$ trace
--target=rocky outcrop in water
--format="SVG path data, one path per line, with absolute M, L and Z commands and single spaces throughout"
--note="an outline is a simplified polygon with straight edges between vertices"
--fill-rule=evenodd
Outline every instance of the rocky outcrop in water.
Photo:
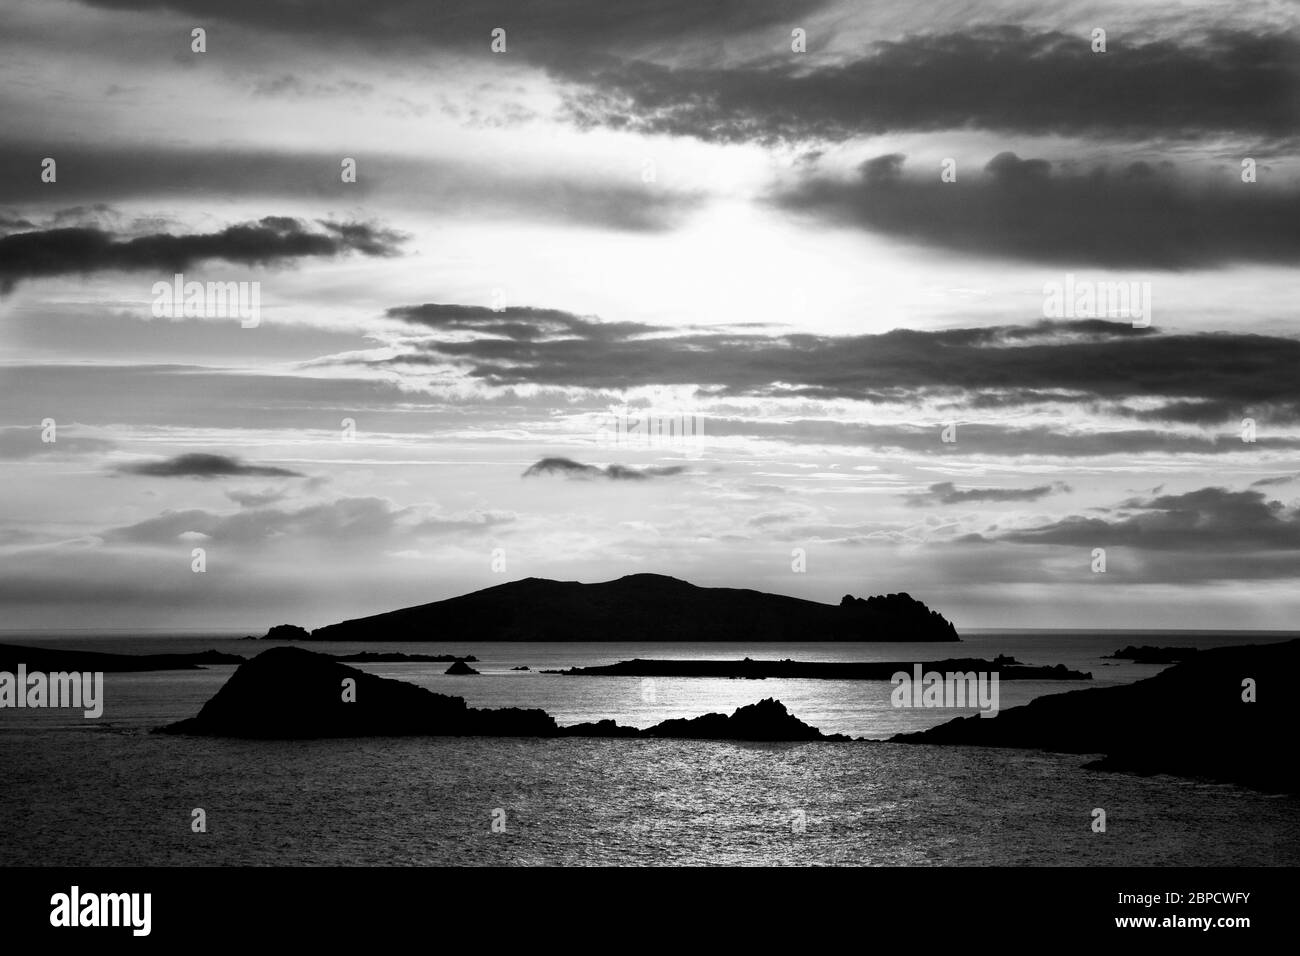
M 457 660 L 444 672 L 445 675 L 458 676 L 477 676 L 480 672 L 469 666 L 465 661 Z
M 311 639 L 310 632 L 299 626 L 287 624 L 271 626 L 263 639 L 275 641 L 303 641 Z
M 874 622 L 878 628 L 892 628 L 904 633 L 910 630 L 935 635 L 931 640 L 959 640 L 955 627 L 937 611 L 929 608 L 906 592 L 872 596 L 864 599 L 845 594 L 839 606 L 852 614 Z
M 334 661 L 330 657 L 294 647 L 271 648 L 242 664 L 196 716 L 164 728 L 163 732 L 267 739 L 366 736 L 446 735 L 455 736 L 501 735 L 554 736 L 558 730 L 552 717 L 538 709 L 479 710 L 468 707 L 462 698 L 436 694 L 409 683 L 375 676 Z
M 580 724 L 560 729 L 561 736 L 657 739 L 695 739 L 764 742 L 819 741 L 846 741 L 851 739 L 843 735 L 826 735 L 806 724 L 790 713 L 780 701 L 769 698 L 739 708 L 730 715 L 711 713 L 693 718 L 669 719 L 647 728 L 641 729 L 621 726 L 611 720 Z
M 826 736 L 789 714 L 779 701 L 767 700 L 737 709 L 732 715 L 708 714 L 696 718 L 669 720 L 645 729 L 622 727 L 609 720 L 560 728 L 552 716 L 539 709 L 474 709 L 461 698 L 434 693 L 409 683 L 374 676 L 339 663 L 327 656 L 291 646 L 269 649 L 242 665 L 196 716 L 159 729 L 162 733 L 269 739 L 290 739 L 367 736 L 478 736 L 687 738 L 748 741 L 784 741 L 847 740 L 842 736 Z
M 781 702 L 771 697 L 750 705 L 740 707 L 730 716 L 712 713 L 693 718 L 666 720 L 641 732 L 641 736 L 653 738 L 693 738 L 753 741 L 785 741 L 846 740 L 841 734 L 829 737 L 790 714 Z

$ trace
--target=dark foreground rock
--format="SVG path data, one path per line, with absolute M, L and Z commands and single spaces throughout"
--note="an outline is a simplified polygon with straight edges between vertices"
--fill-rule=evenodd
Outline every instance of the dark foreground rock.
M 1189 659 L 1198 652 L 1195 648 L 1185 647 L 1159 647 L 1144 645 L 1140 647 L 1130 645 L 1104 657 L 1117 660 L 1128 660 L 1136 663 L 1155 664 L 1177 663 Z
M 732 715 L 708 714 L 692 719 L 669 720 L 645 729 L 623 727 L 609 720 L 560 728 L 552 716 L 539 709 L 474 709 L 461 698 L 438 694 L 408 683 L 371 675 L 299 647 L 272 648 L 241 665 L 196 716 L 159 729 L 161 733 L 269 739 L 290 739 L 364 736 L 480 736 L 685 738 L 748 741 L 844 741 L 848 737 L 824 735 L 790 715 L 779 701 L 767 700 L 737 709 Z
M 1001 655 L 994 659 L 959 658 L 922 662 L 802 662 L 790 660 L 769 661 L 746 659 L 739 661 L 708 660 L 634 659 L 613 664 L 542 671 L 567 676 L 703 677 L 748 679 L 785 678 L 887 681 L 900 671 L 911 675 L 918 664 L 924 672 L 974 672 L 997 673 L 1000 680 L 1057 680 L 1070 681 L 1091 680 L 1091 673 L 1069 670 L 1064 665 L 1036 666 L 1019 664 L 1014 658 Z
M 558 730 L 552 717 L 538 709 L 480 710 L 468 707 L 462 698 L 436 694 L 409 683 L 375 676 L 334 661 L 330 657 L 292 646 L 269 649 L 242 664 L 196 716 L 164 728 L 163 732 L 267 739 L 413 735 L 492 736 L 505 735 L 554 736 Z
M 862 599 L 846 595 L 838 605 L 746 589 L 698 587 L 684 581 L 659 574 L 637 574 L 602 583 L 563 582 L 536 578 L 515 581 L 441 601 L 323 627 L 311 632 L 311 640 L 390 641 L 466 640 L 469 634 L 481 641 L 615 642 L 620 641 L 694 642 L 757 641 L 958 641 L 954 626 L 938 613 L 904 592 Z
M 127 672 L 165 670 L 195 670 L 205 666 L 244 663 L 244 657 L 211 650 L 200 652 L 141 655 L 123 654 L 65 649 L 52 649 L 0 644 L 0 670 L 14 672 L 19 664 L 25 665 L 28 671 L 58 672 L 73 671 L 108 672 Z
M 1282 643 L 1207 650 L 1152 677 L 1127 685 L 1048 695 L 990 717 L 958 718 L 926 731 L 896 735 L 892 742 L 1030 748 L 1061 752 L 1106 755 L 1087 767 L 1149 774 L 1164 773 L 1240 784 L 1269 792 L 1300 793 L 1300 766 L 1291 756 L 1300 720 L 1290 682 L 1300 666 L 1300 639 Z M 1243 680 L 1254 679 L 1257 702 L 1243 702 Z

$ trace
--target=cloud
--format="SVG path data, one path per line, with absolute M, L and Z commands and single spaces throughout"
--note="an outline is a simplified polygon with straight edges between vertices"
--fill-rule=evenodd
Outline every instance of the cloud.
M 1187 183 L 1168 171 L 1137 162 L 1118 170 L 1099 168 L 1082 172 L 1061 172 L 1044 160 L 1024 159 L 1005 151 L 986 163 L 982 176 L 958 168 L 957 182 L 941 182 L 937 168 L 917 177 L 903 176 L 897 153 L 865 162 L 856 181 L 814 176 L 774 192 L 771 202 L 789 212 L 852 225 L 908 241 L 981 255 L 1041 262 L 1121 268 L 1182 269 L 1236 262 L 1293 264 L 1300 259 L 1300 191 L 1242 183 L 1231 170 L 1223 183 L 1211 185 Z
M 226 497 L 242 507 L 249 508 L 263 507 L 284 500 L 288 494 L 282 490 L 268 489 L 260 492 L 252 491 L 231 490 L 226 493 Z
M 348 497 L 295 510 L 261 509 L 222 514 L 201 509 L 171 510 L 132 525 L 111 529 L 104 533 L 104 540 L 113 543 L 168 545 L 184 539 L 197 540 L 196 535 L 212 541 L 243 545 L 251 545 L 282 538 L 322 538 L 337 542 L 384 538 L 396 527 L 398 518 L 407 513 L 402 509 L 395 509 L 388 500 L 375 497 Z
M 1297 475 L 1285 475 L 1261 479 L 1253 482 L 1251 486 L 1256 487 L 1274 486 L 1289 483 L 1296 480 Z
M 682 473 L 685 469 L 680 466 L 651 467 L 637 469 L 617 464 L 612 464 L 603 468 L 597 466 L 579 463 L 565 457 L 549 457 L 540 460 L 532 465 L 523 473 L 522 477 L 559 476 L 582 479 L 605 479 L 615 481 L 642 481 L 652 478 L 673 476 Z
M 190 429 L 246 427 L 253 415 L 259 428 L 311 431 L 326 426 L 334 436 L 341 420 L 373 407 L 376 412 L 365 420 L 371 428 L 400 427 L 422 409 L 411 409 L 411 395 L 394 383 L 365 378 L 319 377 L 288 372 L 271 373 L 256 369 L 211 368 L 197 365 L 141 364 L 9 364 L 0 377 L 0 405 L 11 419 L 37 421 L 62 408 L 74 409 L 85 425 L 110 426 L 128 422 L 153 426 L 177 426 Z M 14 445 L 27 446 L 25 439 L 13 438 Z M 33 429 L 34 440 L 39 444 L 39 434 Z
M 582 57 L 620 45 L 638 47 L 700 37 L 722 39 L 773 24 L 785 24 L 791 16 L 806 14 L 826 5 L 826 0 L 627 0 L 615 4 L 595 0 L 440 0 L 435 18 L 423 7 L 405 0 L 370 0 L 363 9 L 330 4 L 309 6 L 239 0 L 90 0 L 92 5 L 108 9 L 145 11 L 168 10 L 207 21 L 234 22 L 300 37 L 338 37 L 348 39 L 378 39 L 390 46 L 486 51 L 491 28 L 505 26 L 512 55 L 526 57 Z
M 425 518 L 412 526 L 411 532 L 415 535 L 440 535 L 458 532 L 481 532 L 512 523 L 518 518 L 514 513 L 496 510 L 473 511 L 450 515 Z
M 1127 547 L 1158 551 L 1197 551 L 1207 554 L 1300 550 L 1300 512 L 1255 490 L 1235 491 L 1220 487 L 1207 487 L 1191 492 L 1131 500 L 1120 505 L 1111 517 L 1073 516 L 1041 526 L 999 534 L 998 540 L 1027 544 L 1068 545 L 1082 547 Z
M 167 10 L 194 22 L 236 23 L 318 46 L 322 39 L 339 39 L 398 56 L 425 52 L 482 57 L 494 26 L 508 30 L 508 62 L 542 67 L 568 89 L 567 113 L 580 125 L 726 141 L 842 140 L 887 132 L 980 129 L 1054 136 L 1283 140 L 1295 138 L 1297 39 L 1243 23 L 1288 23 L 1287 17 L 1220 16 L 1190 31 L 1183 15 L 1176 40 L 1124 16 L 1126 30 L 1112 29 L 1107 54 L 1095 54 L 1076 10 L 1034 10 L 1069 25 L 1069 32 L 988 22 L 998 10 L 911 14 L 888 2 L 864 13 L 861 4 L 813 0 L 550 0 L 442 0 L 436 18 L 408 0 L 375 0 L 363 10 L 341 5 L 268 4 L 250 0 L 91 0 L 98 7 L 148 13 Z M 302 83 L 278 69 L 260 80 L 259 92 L 295 94 Z M 790 28 L 809 26 L 809 55 L 791 55 Z M 870 28 L 870 40 L 827 51 L 836 38 L 858 39 Z M 983 20 L 946 33 L 944 22 Z M 1024 11 L 1011 8 L 1007 18 L 1027 18 Z
M 962 504 L 989 502 L 1003 502 L 1036 501 L 1058 491 L 1070 491 L 1069 486 L 1059 482 L 1051 484 L 1027 488 L 982 488 L 958 489 L 952 481 L 933 484 L 925 491 L 904 496 L 910 506 Z
M 1113 409 L 1117 414 L 1140 420 L 1203 425 L 1222 423 L 1240 416 L 1240 406 L 1230 401 L 1219 400 L 1166 401 L 1149 408 L 1132 408 L 1120 406 Z M 1300 413 L 1300 408 L 1294 405 L 1277 405 L 1269 407 L 1268 416 L 1272 422 L 1294 422 Z
M 235 458 L 223 455 L 202 453 L 188 453 L 165 459 L 119 465 L 117 471 L 124 474 L 167 478 L 186 477 L 207 479 L 211 478 L 252 476 L 261 477 L 303 477 L 301 473 L 282 468 L 249 464 Z
M 108 543 L 168 546 L 183 541 L 209 541 L 249 547 L 280 543 L 323 540 L 336 544 L 387 546 L 396 542 L 459 532 L 476 533 L 514 522 L 516 515 L 502 511 L 476 511 L 448 514 L 432 514 L 420 507 L 398 507 L 385 497 L 345 497 L 296 509 L 254 508 L 226 514 L 201 509 L 171 510 L 134 524 L 106 530 L 101 537 Z
M 1015 25 L 977 26 L 961 33 L 922 33 L 876 44 L 867 55 L 825 66 L 782 53 L 763 64 L 737 67 L 679 68 L 635 60 L 557 60 L 550 69 L 577 87 L 569 94 L 568 113 L 578 125 L 733 142 L 835 141 L 893 132 L 977 129 L 1044 136 L 1203 140 L 1225 135 L 1294 141 L 1300 93 L 1300 42 L 1295 37 L 1222 29 L 1183 39 L 1133 42 L 1115 37 L 1107 54 L 1092 53 L 1089 33 L 1037 32 Z
M 1087 424 L 1025 425 L 974 422 L 956 424 L 955 443 L 945 443 L 941 437 L 946 426 L 937 422 L 929 425 L 858 422 L 811 418 L 776 420 L 709 417 L 705 428 L 710 439 L 743 437 L 801 445 L 830 445 L 934 456 L 970 455 L 1027 458 L 1078 458 L 1155 453 L 1170 455 L 1223 455 L 1247 449 L 1294 452 L 1300 448 L 1300 437 L 1265 438 L 1246 446 L 1235 433 L 1224 436 L 1187 434 L 1158 429 L 1121 429 L 1083 427 Z
M 1122 413 L 1126 398 L 1165 398 L 1170 421 L 1179 421 L 1180 403 L 1191 402 L 1225 422 L 1251 414 L 1260 421 L 1290 421 L 1298 409 L 1293 372 L 1300 363 L 1300 339 L 1234 332 L 1170 333 L 1097 318 L 927 331 L 900 329 L 878 334 L 833 336 L 804 333 L 766 334 L 738 329 L 715 331 L 601 323 L 594 319 L 544 310 L 540 318 L 524 309 L 499 314 L 471 307 L 425 305 L 410 314 L 433 314 L 425 323 L 436 333 L 405 353 L 368 364 L 454 367 L 497 388 L 525 385 L 618 390 L 646 385 L 698 386 L 713 396 L 735 395 L 883 403 L 949 399 L 957 409 L 1065 403 L 1083 407 L 1106 399 Z M 1159 411 L 1146 411 L 1144 416 L 1160 420 Z
M 7 213 L 0 210 L 0 232 L 6 233 L 14 231 L 23 231 L 37 228 L 36 224 L 27 219 L 19 217 L 13 213 Z
M 440 303 L 390 308 L 385 314 L 389 317 L 442 332 L 469 332 L 523 342 L 576 338 L 591 340 L 611 340 L 655 332 L 657 327 L 635 322 L 601 322 L 593 317 L 584 317 L 560 310 L 529 307 L 504 307 L 497 309 L 487 307 Z
M 0 237 L 0 291 L 9 292 L 19 280 L 66 274 L 84 274 L 102 271 L 152 271 L 169 274 L 182 271 L 196 263 L 215 259 L 247 265 L 267 265 L 305 257 L 328 257 L 354 252 L 369 256 L 394 255 L 402 238 L 397 233 L 360 223 L 321 222 L 314 230 L 298 219 L 270 215 L 252 223 L 230 226 L 216 233 L 176 235 L 161 233 L 125 238 L 94 227 L 69 227 L 18 233 Z

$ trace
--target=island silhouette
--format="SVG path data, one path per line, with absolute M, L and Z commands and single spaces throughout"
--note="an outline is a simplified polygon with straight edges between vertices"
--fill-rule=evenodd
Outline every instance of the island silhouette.
M 1288 754 L 1300 720 L 1282 682 L 1300 666 L 1300 639 L 1278 643 L 1206 650 L 1152 677 L 1129 684 L 1050 694 L 1002 711 L 992 719 L 976 716 L 955 718 L 930 729 L 893 735 L 887 743 L 1037 749 L 1102 757 L 1084 766 L 1092 769 L 1201 778 L 1279 793 L 1300 793 L 1300 772 Z M 262 739 L 290 739 L 379 736 L 676 738 L 725 741 L 850 742 L 845 735 L 827 735 L 790 714 L 779 700 L 766 698 L 727 715 L 712 713 L 689 719 L 671 719 L 647 728 L 625 727 L 609 719 L 561 727 L 549 713 L 535 708 L 475 709 L 462 698 L 435 693 L 410 683 L 371 675 L 304 648 L 285 646 L 269 649 L 242 664 L 194 717 L 157 729 L 160 733 Z M 883 742 L 857 739 L 863 745 Z
M 701 587 L 667 575 L 642 573 L 593 584 L 526 578 L 435 602 L 341 622 L 311 631 L 289 625 L 276 625 L 268 638 L 325 641 L 700 642 L 915 641 L 959 641 L 956 629 L 946 618 L 905 592 L 861 598 L 846 594 L 838 605 L 747 589 Z
M 262 739 L 298 739 L 370 736 L 570 737 L 664 738 L 752 741 L 847 741 L 844 735 L 827 735 L 795 718 L 778 700 L 768 699 L 738 708 L 731 716 L 713 713 L 690 719 L 670 719 L 645 729 L 623 726 L 609 720 L 560 727 L 549 713 L 537 708 L 470 708 L 463 698 L 435 693 L 407 682 L 376 676 L 347 666 L 326 655 L 295 647 L 271 648 L 242 664 L 194 717 L 158 729 L 160 733 Z

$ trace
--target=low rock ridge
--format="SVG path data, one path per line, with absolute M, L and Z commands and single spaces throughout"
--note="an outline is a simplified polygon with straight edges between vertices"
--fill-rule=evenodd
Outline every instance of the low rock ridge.
M 0 671 L 15 671 L 20 663 L 29 671 L 59 672 L 74 671 L 106 672 L 134 672 L 164 670 L 196 670 L 207 666 L 241 664 L 246 659 L 241 656 L 212 650 L 197 652 L 149 654 L 141 655 L 66 649 L 56 649 L 0 644 Z
M 1145 664 L 1157 664 L 1176 663 L 1189 659 L 1197 652 L 1195 648 L 1187 647 L 1159 647 L 1147 645 L 1139 646 L 1129 645 L 1109 655 L 1104 655 L 1104 659 L 1125 660 Z
M 998 673 L 1000 680 L 1053 680 L 1074 681 L 1091 680 L 1091 673 L 1068 669 L 1064 665 L 1038 666 L 1021 664 L 1011 657 L 1000 655 L 994 659 L 958 658 L 921 662 L 803 662 L 791 660 L 768 661 L 745 658 L 741 661 L 709 660 L 635 659 L 612 664 L 542 671 L 542 673 L 571 676 L 700 677 L 747 679 L 785 678 L 888 681 L 896 673 L 903 672 L 911 676 L 917 666 L 924 672 Z

